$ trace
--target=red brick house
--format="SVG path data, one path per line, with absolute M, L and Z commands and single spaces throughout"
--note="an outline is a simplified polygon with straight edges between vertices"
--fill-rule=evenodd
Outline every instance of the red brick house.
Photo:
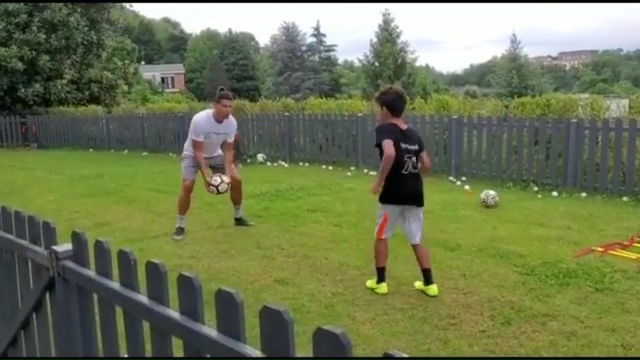
M 175 92 L 183 90 L 185 87 L 185 70 L 183 64 L 169 64 L 147 65 L 144 64 L 139 67 L 140 72 L 145 79 L 151 80 L 167 92 Z

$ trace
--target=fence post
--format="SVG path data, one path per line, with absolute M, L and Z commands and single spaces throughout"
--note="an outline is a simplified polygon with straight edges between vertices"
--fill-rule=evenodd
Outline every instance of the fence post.
M 104 114 L 101 114 L 102 122 L 103 125 L 105 129 L 106 141 L 107 149 L 111 150 L 112 149 L 113 149 L 112 145 L 111 136 L 111 116 L 108 116 Z
M 34 116 L 33 115 L 29 115 L 24 118 L 26 126 L 26 131 L 27 133 L 26 140 L 28 143 L 29 147 L 34 148 L 35 138 L 33 131 L 35 122 L 34 120 Z
M 145 118 L 144 114 L 139 114 L 138 119 L 140 128 L 141 142 L 141 150 L 146 150 L 147 146 L 146 145 L 146 135 Z
M 294 135 L 294 131 L 292 121 L 293 123 L 292 117 L 290 113 L 285 113 L 284 116 L 285 116 L 286 140 L 286 163 L 290 163 L 293 159 Z
M 567 139 L 566 143 L 567 145 L 566 150 L 567 148 L 565 167 L 565 187 L 574 187 L 576 184 L 576 175 L 578 164 L 578 156 L 579 156 L 577 147 L 578 131 L 579 120 L 573 119 L 569 121 L 568 128 Z
M 179 132 L 179 142 L 178 147 L 175 151 L 178 153 L 182 152 L 181 151 L 181 145 L 184 144 L 188 136 L 188 133 L 192 116 L 188 114 L 183 114 L 181 113 L 177 115 L 183 120 L 181 121 Z
M 52 317 L 52 327 L 54 340 L 55 354 L 56 357 L 81 357 L 82 354 L 78 307 L 76 288 L 69 281 L 64 278 L 60 272 L 59 265 L 62 261 L 69 260 L 73 254 L 73 249 L 71 244 L 65 244 L 52 247 L 51 252 L 51 273 L 54 278 L 54 288 L 50 297 Z
M 458 171 L 459 158 L 458 151 L 458 138 L 461 134 L 458 134 L 459 127 L 458 124 L 460 120 L 456 115 L 449 120 L 448 137 L 447 152 L 449 156 L 450 171 L 450 175 L 457 179 Z
M 365 122 L 364 124 L 365 119 L 362 113 L 357 115 L 356 122 L 356 151 L 357 153 L 356 166 L 361 169 L 364 165 L 364 137 L 363 139 L 364 134 Z

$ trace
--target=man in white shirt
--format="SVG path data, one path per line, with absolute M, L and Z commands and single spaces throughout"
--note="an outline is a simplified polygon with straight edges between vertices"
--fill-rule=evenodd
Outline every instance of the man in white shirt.
M 181 166 L 182 172 L 182 187 L 178 202 L 178 213 L 176 226 L 173 235 L 173 239 L 178 241 L 184 238 L 186 229 L 185 222 L 185 217 L 189 209 L 191 197 L 198 172 L 202 175 L 206 186 L 211 175 L 215 173 L 223 173 L 231 179 L 230 197 L 234 207 L 234 221 L 236 226 L 249 226 L 254 225 L 244 217 L 242 211 L 242 183 L 234 163 L 234 142 L 237 131 L 237 123 L 231 112 L 233 99 L 232 94 L 219 87 L 214 103 L 213 109 L 206 109 L 194 115 L 190 124 L 188 136 L 183 149 Z

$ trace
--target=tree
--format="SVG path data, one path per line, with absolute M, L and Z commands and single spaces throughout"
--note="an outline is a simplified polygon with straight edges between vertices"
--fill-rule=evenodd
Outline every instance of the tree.
M 156 34 L 152 21 L 152 20 L 144 18 L 137 23 L 132 39 L 133 43 L 139 48 L 138 61 L 147 64 L 155 64 L 161 62 L 163 54 L 162 45 Z
M 478 64 L 473 64 L 471 65 L 460 73 L 455 73 L 448 75 L 450 76 L 443 77 L 448 84 L 452 86 L 462 86 L 473 85 L 484 88 L 488 88 L 491 87 L 490 76 L 495 73 L 498 62 L 498 58 L 496 57 L 486 62 Z
M 226 88 L 231 88 L 231 82 L 226 74 L 226 69 L 224 63 L 220 58 L 220 53 L 215 53 L 209 60 L 206 67 L 201 76 L 203 79 L 203 98 L 207 100 L 213 99 L 217 92 L 217 90 L 220 86 L 224 86 Z
M 341 84 L 342 94 L 351 97 L 362 97 L 362 91 L 365 87 L 364 82 L 364 76 L 361 67 L 353 61 L 349 60 L 343 60 L 339 65 L 338 71 Z
M 259 67 L 258 69 L 257 54 L 259 51 L 259 44 L 252 34 L 234 32 L 230 29 L 224 34 L 222 46 L 219 52 L 221 60 L 225 68 L 225 74 L 230 83 L 230 89 L 237 97 L 251 101 L 257 101 L 261 97 Z
M 206 99 L 205 84 L 203 76 L 208 66 L 218 51 L 222 48 L 223 38 L 222 34 L 216 30 L 209 29 L 205 29 L 190 39 L 188 43 L 184 62 L 186 78 L 185 81 L 187 90 L 191 92 L 197 99 L 202 100 Z
M 156 32 L 162 48 L 162 63 L 183 63 L 190 36 L 183 28 L 180 23 L 167 17 L 162 17 L 156 24 Z
M 96 71 L 90 73 L 89 77 L 83 78 L 87 81 L 85 85 L 87 89 L 94 90 L 89 92 L 89 103 L 95 104 L 99 104 L 108 108 L 113 107 L 133 89 L 135 83 L 142 80 L 136 61 L 137 55 L 137 48 L 129 39 L 122 37 L 114 37 L 107 43 L 100 62 L 96 63 Z M 102 84 L 99 88 L 94 87 L 96 83 Z
M 503 98 L 516 98 L 535 94 L 535 87 L 533 83 L 534 74 L 532 66 L 523 52 L 523 48 L 520 41 L 514 31 L 510 37 L 509 46 L 504 54 L 499 58 L 495 73 L 491 76 L 490 81 L 499 96 Z
M 382 14 L 382 20 L 375 33 L 374 38 L 370 41 L 370 45 L 368 53 L 364 54 L 360 62 L 363 69 L 366 87 L 363 91 L 364 96 L 370 96 L 380 88 L 385 85 L 394 84 L 398 84 L 404 87 L 408 94 L 414 92 L 415 79 L 411 70 L 416 62 L 416 58 L 408 42 L 402 39 L 402 32 L 399 26 L 395 23 L 395 19 L 387 8 Z
M 285 22 L 279 27 L 277 35 L 271 37 L 270 48 L 270 56 L 274 71 L 273 88 L 275 97 L 290 97 L 296 99 L 300 99 L 308 97 L 312 92 L 309 81 L 310 76 L 307 59 L 306 46 L 306 36 L 295 22 Z
M 133 77 L 134 70 L 132 66 L 135 49 L 127 40 L 119 37 L 118 19 L 114 11 L 123 5 L 118 4 L 46 3 L 31 4 L 19 3 L 0 4 L 0 13 L 5 31 L 0 31 L 0 110 L 16 111 L 39 107 L 68 106 L 94 104 L 99 105 L 111 105 L 118 101 L 120 92 L 113 90 L 118 84 L 126 86 Z
M 428 99 L 435 93 L 441 93 L 445 91 L 445 87 L 438 78 L 437 73 L 432 67 L 427 64 L 426 65 L 413 67 L 411 76 L 415 78 L 415 95 L 416 95 L 424 99 Z
M 320 23 L 318 20 L 309 36 L 311 40 L 307 45 L 307 54 L 309 62 L 308 66 L 310 75 L 310 87 L 314 95 L 327 98 L 336 97 L 341 91 L 340 73 L 338 71 L 339 62 L 336 54 L 337 45 L 327 43 L 326 34 L 322 32 Z
M 272 60 L 270 56 L 271 51 L 268 45 L 264 45 L 266 46 L 261 47 L 257 56 L 258 69 L 258 73 L 260 81 L 260 87 L 262 96 L 268 98 L 274 98 L 275 96 L 273 84 L 274 76 Z

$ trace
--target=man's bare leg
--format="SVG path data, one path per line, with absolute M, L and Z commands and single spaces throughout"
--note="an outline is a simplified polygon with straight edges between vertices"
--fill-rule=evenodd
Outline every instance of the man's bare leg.
M 247 220 L 244 216 L 242 207 L 243 195 L 242 181 L 237 171 L 235 171 L 231 178 L 230 195 L 230 199 L 234 207 L 234 222 L 236 226 L 250 226 L 254 224 Z
M 175 231 L 174 231 L 173 235 L 173 239 L 179 241 L 183 239 L 185 234 L 185 217 L 190 207 L 191 197 L 194 188 L 195 180 L 183 180 L 181 190 L 178 201 L 177 206 L 177 213 L 178 213 Z

